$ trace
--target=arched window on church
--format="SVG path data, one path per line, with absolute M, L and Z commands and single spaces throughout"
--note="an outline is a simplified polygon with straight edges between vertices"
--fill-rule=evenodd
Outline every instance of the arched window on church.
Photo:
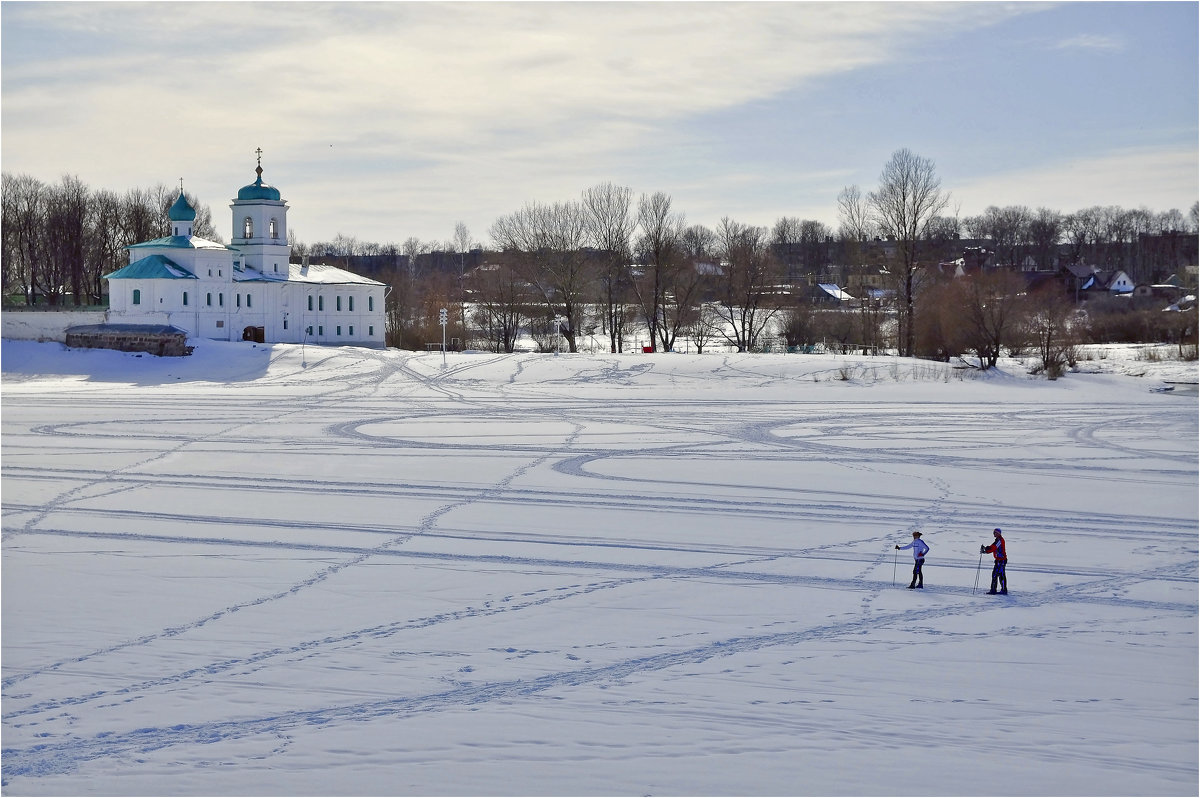
M 141 289 L 134 289 L 132 293 L 132 305 L 141 305 Z
M 269 237 L 272 239 L 278 239 L 277 226 L 277 222 L 275 218 L 271 218 L 269 224 Z
M 243 226 L 243 238 L 253 238 L 253 222 L 250 216 L 244 217 Z

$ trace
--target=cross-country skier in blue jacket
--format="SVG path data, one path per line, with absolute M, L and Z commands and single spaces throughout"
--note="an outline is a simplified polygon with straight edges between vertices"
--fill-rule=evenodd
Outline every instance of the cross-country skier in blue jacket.
M 922 567 L 924 563 L 924 559 L 930 548 L 921 538 L 921 532 L 914 531 L 912 534 L 913 540 L 910 544 L 903 546 L 897 545 L 894 547 L 898 550 L 912 549 L 914 558 L 913 578 L 908 589 L 923 588 L 923 580 Z

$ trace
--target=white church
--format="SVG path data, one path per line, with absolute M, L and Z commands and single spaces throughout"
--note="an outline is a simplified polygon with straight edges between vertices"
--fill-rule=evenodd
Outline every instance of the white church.
M 287 242 L 287 205 L 277 189 L 263 182 L 260 151 L 256 182 L 241 188 L 231 206 L 233 226 L 230 246 L 193 236 L 196 212 L 181 193 L 169 212 L 171 235 L 129 246 L 130 265 L 104 276 L 109 282 L 109 324 L 169 325 L 186 332 L 188 337 L 222 340 L 252 340 L 270 343 L 312 343 L 384 347 L 386 284 L 331 266 L 290 262 L 291 247 Z

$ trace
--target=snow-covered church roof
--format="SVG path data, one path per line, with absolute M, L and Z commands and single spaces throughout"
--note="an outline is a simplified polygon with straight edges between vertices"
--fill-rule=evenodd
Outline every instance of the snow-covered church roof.
M 289 263 L 287 276 L 264 273 L 252 267 L 236 270 L 234 278 L 236 282 L 284 282 L 317 285 L 369 285 L 384 286 L 385 283 L 339 268 L 323 264 L 303 264 Z
M 382 282 L 339 268 L 323 264 L 301 264 L 289 263 L 288 281 L 321 284 L 346 284 L 385 285 Z

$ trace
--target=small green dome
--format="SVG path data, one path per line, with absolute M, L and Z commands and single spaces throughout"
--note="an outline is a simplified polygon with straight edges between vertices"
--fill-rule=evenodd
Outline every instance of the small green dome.
M 183 221 L 194 222 L 196 217 L 196 212 L 181 192 L 179 196 L 169 210 L 169 221 Z

